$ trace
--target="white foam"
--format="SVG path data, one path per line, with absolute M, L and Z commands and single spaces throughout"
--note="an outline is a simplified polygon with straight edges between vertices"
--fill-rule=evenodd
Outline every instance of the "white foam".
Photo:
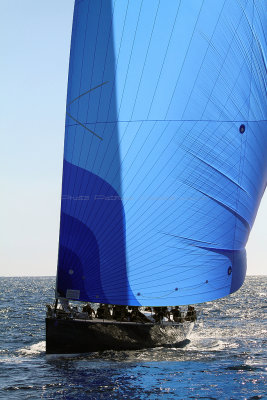
M 41 341 L 28 347 L 18 350 L 18 353 L 22 355 L 36 355 L 45 352 L 46 345 L 45 341 Z

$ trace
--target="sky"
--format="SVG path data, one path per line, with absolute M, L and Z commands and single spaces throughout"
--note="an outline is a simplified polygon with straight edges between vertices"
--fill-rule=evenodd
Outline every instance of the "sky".
M 0 276 L 47 276 L 56 274 L 59 227 L 65 112 L 70 41 L 74 0 L 9 0 L 0 2 L 0 85 L 1 89 L 0 106 L 1 117 L 0 122 L 1 145 L 0 149 L 1 193 L 0 222 L 1 220 Z M 247 246 L 249 275 L 267 274 L 267 194 L 263 199 Z

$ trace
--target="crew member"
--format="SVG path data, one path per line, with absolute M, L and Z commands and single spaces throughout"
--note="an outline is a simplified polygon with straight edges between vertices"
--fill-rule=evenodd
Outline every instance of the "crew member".
M 142 322 L 140 323 L 152 322 L 141 312 L 140 312 L 138 307 L 133 305 L 131 314 L 129 315 L 131 323 L 132 322 Z
M 111 319 L 111 315 L 110 310 L 108 304 L 102 304 L 102 302 L 97 310 L 96 317 L 96 318 L 101 319 Z
M 170 312 L 173 316 L 173 321 L 178 323 L 181 322 L 182 322 L 182 317 L 181 312 L 179 308 L 179 306 L 175 306 Z
M 93 317 L 94 315 L 95 317 L 95 312 L 93 308 L 91 307 L 89 303 L 87 303 L 84 307 L 83 305 L 82 311 L 87 313 L 89 318 L 92 319 Z
M 115 319 L 117 321 L 128 321 L 128 318 L 129 314 L 126 306 L 124 305 L 114 305 L 113 308 L 113 319 Z
M 185 317 L 185 320 L 193 322 L 196 321 L 197 318 L 195 309 L 194 308 L 194 307 L 189 305 L 188 308 L 187 313 Z
M 165 315 L 164 314 L 164 310 L 163 312 L 162 307 L 154 307 L 153 309 L 154 313 L 153 317 L 155 321 L 155 322 L 160 323 L 161 323 Z

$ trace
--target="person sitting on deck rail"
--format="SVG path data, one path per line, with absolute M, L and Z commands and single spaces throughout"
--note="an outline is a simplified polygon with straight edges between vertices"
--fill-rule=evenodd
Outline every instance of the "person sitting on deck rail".
M 114 320 L 124 322 L 128 321 L 129 313 L 127 309 L 127 306 L 123 305 L 114 305 L 113 308 L 113 313 L 112 315 Z
M 160 308 L 162 308 L 162 310 L 164 317 L 170 321 L 170 313 L 168 309 L 169 308 L 165 306 Z
M 47 309 L 47 317 L 52 317 L 53 315 L 53 310 L 51 305 L 49 304 L 46 305 Z
M 187 321 L 191 321 L 192 322 L 196 321 L 197 318 L 195 309 L 194 308 L 194 307 L 189 305 L 188 308 L 187 313 L 185 317 L 186 322 Z
M 170 312 L 173 316 L 173 321 L 178 323 L 181 322 L 182 322 L 182 316 L 181 312 L 179 308 L 179 306 L 175 306 Z
M 191 319 L 193 322 L 197 320 L 197 314 L 195 308 L 192 306 L 191 310 L 192 314 L 192 318 Z
M 67 313 L 71 312 L 72 310 L 69 303 L 69 300 L 65 298 L 60 297 L 59 300 L 61 306 L 63 311 L 65 311 Z
M 88 313 L 89 320 L 90 319 L 94 318 L 92 317 L 95 316 L 95 312 L 93 308 L 91 307 L 89 303 L 87 303 L 84 307 L 83 305 L 82 311 Z
M 111 315 L 110 311 L 109 306 L 108 304 L 102 304 L 102 302 L 97 310 L 96 314 L 96 318 L 101 319 L 106 319 L 110 320 L 112 318 Z
M 163 311 L 162 307 L 153 307 L 154 314 L 153 317 L 156 323 L 161 323 L 165 315 L 164 310 Z

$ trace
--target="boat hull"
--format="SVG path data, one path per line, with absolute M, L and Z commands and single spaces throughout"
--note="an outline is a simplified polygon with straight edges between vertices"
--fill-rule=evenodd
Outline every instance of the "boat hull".
M 189 343 L 187 336 L 193 328 L 193 323 L 180 324 L 162 323 L 164 324 L 121 322 L 113 321 L 68 319 L 46 318 L 46 354 L 60 354 L 83 353 L 110 350 L 134 350 L 164 346 L 171 346 L 182 347 Z

